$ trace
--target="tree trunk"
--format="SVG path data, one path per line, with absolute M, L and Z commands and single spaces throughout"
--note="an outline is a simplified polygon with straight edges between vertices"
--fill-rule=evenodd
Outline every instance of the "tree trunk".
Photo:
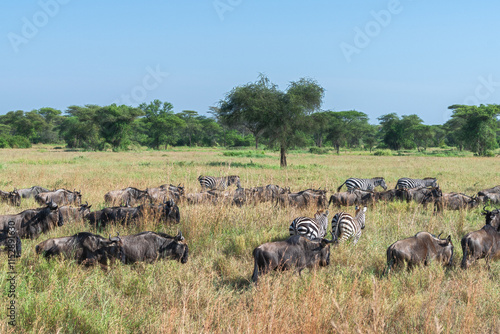
M 287 165 L 286 156 L 286 151 L 284 146 L 281 146 L 280 151 L 281 158 L 280 161 L 280 165 L 283 169 L 284 166 L 286 169 Z
M 335 145 L 337 154 L 338 156 L 340 153 L 340 145 L 338 144 Z
M 255 149 L 258 150 L 258 137 L 254 135 L 255 137 Z

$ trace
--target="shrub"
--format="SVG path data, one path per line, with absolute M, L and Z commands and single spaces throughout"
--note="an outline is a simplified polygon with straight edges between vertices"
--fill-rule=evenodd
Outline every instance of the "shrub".
M 375 156 L 392 156 L 392 154 L 391 150 L 386 149 L 384 150 L 376 150 L 374 153 Z
M 331 149 L 327 148 L 317 147 L 311 147 L 309 150 L 310 153 L 315 154 L 325 154 L 329 153 Z

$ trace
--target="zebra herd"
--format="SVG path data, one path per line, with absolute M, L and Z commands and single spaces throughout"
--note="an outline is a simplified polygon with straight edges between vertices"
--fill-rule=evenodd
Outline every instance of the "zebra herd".
M 359 208 L 361 207 L 356 206 L 356 211 L 354 217 L 350 214 L 346 212 L 339 212 L 333 216 L 331 224 L 331 231 L 334 241 L 341 242 L 346 241 L 351 238 L 353 239 L 353 243 L 356 244 L 361 236 L 362 229 L 365 229 L 365 212 L 367 211 L 367 207 Z M 298 217 L 293 220 L 289 228 L 290 236 L 299 235 L 312 239 L 320 239 L 325 237 L 327 233 L 329 210 L 325 211 L 327 212 L 319 211 L 315 214 L 315 218 L 303 217 Z
M 366 191 L 374 191 L 375 188 L 379 186 L 386 190 L 387 190 L 387 186 L 383 177 L 376 177 L 371 179 L 353 178 L 349 178 L 337 188 L 337 193 L 345 184 L 348 190 L 351 194 L 355 189 Z M 438 187 L 437 180 L 436 178 L 413 179 L 404 177 L 406 178 L 400 178 L 397 182 L 395 189 L 411 189 L 423 187 Z

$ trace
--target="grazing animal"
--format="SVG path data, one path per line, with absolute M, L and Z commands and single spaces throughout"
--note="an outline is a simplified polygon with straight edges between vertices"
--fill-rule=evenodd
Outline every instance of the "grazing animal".
M 329 211 L 323 212 L 324 211 L 319 211 L 315 214 L 315 218 L 303 217 L 298 217 L 293 220 L 289 228 L 290 236 L 297 235 L 301 235 L 306 237 L 310 239 L 324 238 L 326 234 L 328 225 L 328 219 Z
M 12 226 L 7 233 L 0 233 L 0 244 L 3 248 L 2 250 L 8 252 L 8 258 L 11 259 L 15 257 L 17 258 L 21 256 L 22 250 L 22 243 L 16 230 Z
M 180 223 L 180 215 L 179 208 L 172 199 L 162 204 L 146 204 L 135 207 L 111 207 L 89 213 L 85 218 L 89 223 L 89 224 L 103 228 L 109 223 L 117 223 L 126 224 L 146 218 L 151 218 L 155 221 L 162 222 L 171 222 Z
M 20 206 L 21 201 L 21 197 L 19 193 L 15 188 L 12 192 L 7 192 L 0 190 L 0 200 L 9 204 L 9 205 Z
M 492 188 L 486 189 L 478 192 L 478 199 L 482 202 L 488 202 L 491 204 L 500 204 L 500 185 L 499 185 Z
M 480 230 L 467 233 L 461 240 L 461 244 L 463 252 L 463 256 L 461 266 L 463 269 L 467 269 L 471 264 L 480 259 L 485 258 L 486 265 L 489 269 L 489 262 L 500 258 L 500 209 L 490 211 L 483 209 L 483 213 L 486 217 L 486 224 Z
M 288 270 L 294 268 L 300 274 L 304 268 L 314 268 L 318 266 L 328 266 L 330 262 L 330 244 L 334 240 L 320 239 L 309 239 L 300 235 L 290 236 L 287 240 L 265 243 L 255 248 L 253 252 L 254 262 L 254 269 L 252 277 L 253 282 L 257 282 L 259 276 L 263 275 L 272 270 Z
M 36 209 L 29 209 L 15 215 L 0 215 L 0 233 L 5 236 L 11 231 L 15 230 L 17 234 L 20 238 L 37 238 L 40 234 L 48 231 L 56 226 L 61 226 L 64 224 L 64 220 L 58 207 L 54 202 L 48 202 L 45 207 Z
M 352 191 L 354 192 L 341 192 L 335 193 L 330 196 L 329 203 L 328 205 L 333 204 L 334 207 L 338 207 L 339 208 L 342 206 L 351 206 L 355 205 L 359 203 L 360 195 L 362 194 L 357 190 Z
M 21 196 L 21 198 L 30 198 L 34 197 L 40 193 L 45 192 L 50 192 L 50 190 L 39 186 L 32 186 L 34 187 L 19 189 L 18 191 Z
M 436 178 L 413 179 L 411 178 L 400 178 L 397 182 L 395 189 L 410 189 L 426 187 L 434 187 L 432 188 L 438 187 L 437 180 Z
M 142 204 L 152 201 L 148 194 L 147 190 L 140 190 L 136 188 L 132 187 L 128 187 L 123 189 L 119 190 L 110 191 L 104 195 L 104 199 L 107 204 L 114 206 L 120 206 L 124 205 L 129 206 L 133 206 Z
M 353 238 L 354 245 L 357 243 L 361 235 L 362 231 L 365 227 L 365 212 L 367 211 L 367 207 L 359 208 L 361 207 L 356 206 L 355 218 L 346 212 L 340 212 L 335 215 L 332 220 L 332 232 L 337 242 L 347 241 L 349 238 Z
M 184 195 L 184 187 L 180 186 L 166 185 L 166 184 L 156 188 L 147 188 L 146 190 L 147 196 L 152 203 L 162 203 L 170 199 L 172 199 L 179 202 Z
M 422 264 L 426 265 L 435 260 L 439 262 L 451 266 L 453 259 L 453 252 L 454 248 L 450 236 L 445 239 L 440 239 L 440 236 L 436 237 L 428 232 L 418 232 L 415 236 L 405 239 L 397 241 L 387 248 L 387 267 L 386 272 L 389 273 L 393 266 L 397 266 L 406 263 L 409 270 L 416 265 Z
M 184 264 L 188 261 L 188 246 L 181 232 L 175 237 L 162 233 L 157 233 L 148 231 L 137 234 L 122 237 L 125 259 L 125 263 L 146 262 L 153 262 L 159 259 L 169 258 L 170 259 L 177 260 Z
M 407 202 L 414 201 L 423 205 L 425 209 L 429 203 L 435 203 L 440 200 L 442 196 L 442 192 L 439 187 L 434 188 L 430 188 L 422 187 L 423 188 L 406 189 L 402 189 L 403 193 L 403 197 Z
M 106 269 L 108 260 L 112 262 L 117 259 L 124 263 L 125 261 L 122 241 L 119 236 L 107 239 L 101 236 L 87 232 L 81 232 L 72 236 L 48 239 L 38 244 L 35 248 L 37 254 L 42 254 L 47 258 L 54 256 L 61 255 L 68 259 L 76 260 L 78 264 L 93 265 L 98 263 Z
M 60 206 L 69 205 L 73 205 L 77 206 L 81 205 L 81 200 L 82 194 L 78 191 L 71 191 L 64 189 L 60 189 L 50 192 L 44 192 L 40 193 L 35 196 L 35 201 L 41 205 L 43 205 L 47 202 L 51 201 Z
M 443 211 L 444 208 L 451 210 L 471 209 L 477 207 L 479 204 L 479 199 L 476 197 L 472 197 L 464 194 L 458 193 L 445 193 L 434 202 L 437 211 Z
M 377 186 L 381 186 L 385 190 L 387 190 L 387 186 L 383 177 L 376 177 L 371 179 L 351 178 L 347 179 L 344 183 L 337 188 L 338 193 L 344 184 L 345 184 L 347 188 L 348 192 L 352 192 L 354 189 L 358 189 L 368 191 L 373 191 Z
M 89 213 L 90 215 L 90 209 L 93 205 L 88 205 L 88 201 L 86 204 L 82 204 L 78 207 L 68 206 L 61 206 L 59 209 L 63 218 L 65 222 L 80 221 L 84 219 Z
M 202 191 L 206 189 L 217 190 L 225 190 L 229 186 L 236 183 L 237 188 L 241 188 L 240 180 L 240 176 L 234 175 L 223 177 L 203 176 L 199 175 L 198 180 L 202 189 Z

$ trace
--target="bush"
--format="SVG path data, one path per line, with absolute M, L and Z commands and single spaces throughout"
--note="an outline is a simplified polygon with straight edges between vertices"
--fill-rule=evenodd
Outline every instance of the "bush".
M 392 156 L 392 154 L 391 150 L 385 149 L 387 150 L 376 150 L 374 153 L 375 156 Z
M 487 150 L 484 155 L 486 157 L 495 157 L 496 155 L 494 151 L 488 150 Z
M 309 150 L 310 153 L 315 154 L 326 154 L 330 152 L 332 150 L 328 148 L 315 147 L 311 147 Z
M 8 140 L 9 146 L 13 148 L 29 148 L 32 146 L 30 142 L 27 138 L 20 136 L 11 136 Z

